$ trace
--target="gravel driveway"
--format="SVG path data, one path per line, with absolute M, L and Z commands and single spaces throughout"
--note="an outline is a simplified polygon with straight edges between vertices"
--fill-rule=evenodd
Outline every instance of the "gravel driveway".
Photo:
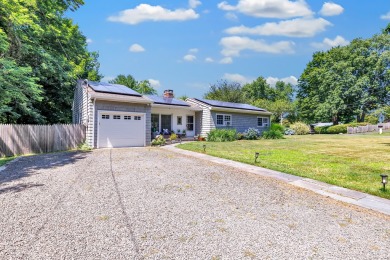
M 270 179 L 243 172 L 230 168 L 156 148 L 132 148 L 128 149 L 103 149 L 85 153 L 73 152 L 24 157 L 8 166 L 5 171 L 0 172 L 0 259 L 216 259 L 389 259 L 390 229 L 390 217 L 338 202 L 307 191 Z

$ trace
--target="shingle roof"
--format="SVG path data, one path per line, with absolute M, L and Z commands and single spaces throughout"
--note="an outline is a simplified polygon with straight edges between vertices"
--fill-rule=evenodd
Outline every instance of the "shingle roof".
M 196 98 L 194 99 L 204 103 L 214 107 L 229 108 L 245 110 L 259 111 L 263 112 L 267 112 L 267 110 L 253 106 L 248 104 L 238 103 L 229 102 L 213 100 L 203 99 Z

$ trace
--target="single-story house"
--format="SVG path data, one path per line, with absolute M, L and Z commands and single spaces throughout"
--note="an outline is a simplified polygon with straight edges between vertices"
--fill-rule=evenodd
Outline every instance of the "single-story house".
M 235 128 L 238 132 L 242 132 L 251 127 L 256 128 L 262 131 L 268 128 L 270 124 L 270 112 L 250 105 L 194 98 L 189 98 L 185 101 L 174 98 L 173 90 L 165 90 L 163 96 L 143 95 L 123 85 L 79 80 L 75 89 L 73 104 L 73 123 L 86 125 L 86 143 L 94 148 L 113 147 L 144 146 L 150 145 L 151 140 L 157 133 L 185 133 L 188 138 L 199 135 L 206 137 L 210 130 L 216 128 Z

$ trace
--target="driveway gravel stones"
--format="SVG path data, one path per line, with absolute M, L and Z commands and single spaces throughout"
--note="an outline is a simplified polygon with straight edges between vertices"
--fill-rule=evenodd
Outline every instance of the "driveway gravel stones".
M 339 202 L 275 180 L 240 171 L 231 167 L 218 165 L 207 161 L 156 148 L 127 148 L 123 149 L 102 149 L 89 152 L 70 152 L 23 157 L 0 172 L 0 259 L 282 259 L 388 259 L 390 238 L 390 218 L 385 215 Z

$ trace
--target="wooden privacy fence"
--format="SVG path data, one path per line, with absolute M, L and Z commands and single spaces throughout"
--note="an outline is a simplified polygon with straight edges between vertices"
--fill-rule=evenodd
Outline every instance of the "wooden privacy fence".
M 85 126 L 81 125 L 68 124 L 48 125 L 4 125 L 0 124 L 0 157 L 36 153 L 43 153 L 67 150 L 74 149 L 85 141 Z
M 378 125 L 367 125 L 367 126 L 349 127 L 347 127 L 347 133 L 349 134 L 364 133 L 369 132 L 378 131 L 379 129 Z M 390 129 L 390 123 L 384 123 L 380 125 L 382 125 L 382 129 L 385 130 Z

